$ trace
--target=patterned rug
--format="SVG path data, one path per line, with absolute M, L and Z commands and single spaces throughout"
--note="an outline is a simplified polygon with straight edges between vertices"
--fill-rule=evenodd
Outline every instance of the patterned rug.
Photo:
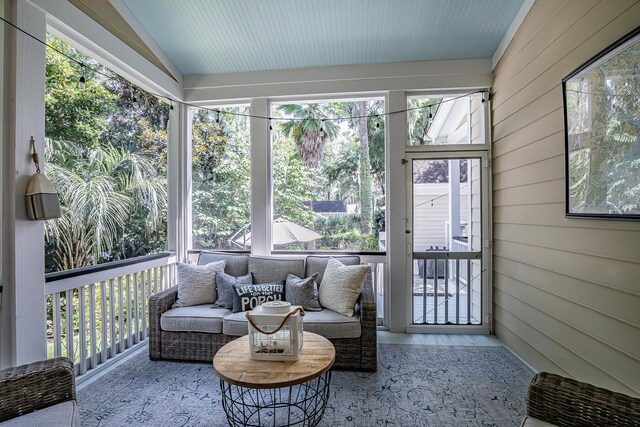
M 534 373 L 504 347 L 438 346 L 379 344 L 378 372 L 374 373 L 333 371 L 329 404 L 320 426 L 518 426 L 525 413 L 525 396 L 528 385 Z M 105 376 L 88 385 L 78 392 L 78 401 L 83 426 L 226 426 L 226 418 L 221 405 L 218 379 L 210 364 L 149 361 L 146 352 L 136 356 Z

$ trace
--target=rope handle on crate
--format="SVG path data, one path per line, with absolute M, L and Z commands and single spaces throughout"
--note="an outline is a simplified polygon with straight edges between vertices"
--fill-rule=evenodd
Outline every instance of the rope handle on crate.
M 246 312 L 246 317 L 248 321 L 252 326 L 255 329 L 259 332 L 266 335 L 272 335 L 278 332 L 284 325 L 289 318 L 297 312 L 302 316 L 306 315 L 302 307 L 297 307 L 288 313 L 280 324 L 275 330 L 268 332 L 269 331 L 264 331 L 254 323 L 252 319 L 249 311 Z

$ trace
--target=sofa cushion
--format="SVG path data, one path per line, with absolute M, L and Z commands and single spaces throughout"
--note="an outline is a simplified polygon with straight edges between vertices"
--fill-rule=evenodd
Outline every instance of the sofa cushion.
M 351 316 L 353 317 L 345 316 L 333 311 L 325 309 L 317 312 L 306 312 L 303 321 L 305 331 L 316 333 L 330 339 L 341 338 L 357 338 L 361 336 L 361 325 L 359 315 Z M 240 312 L 226 315 L 223 320 L 223 334 L 231 336 L 240 336 L 248 334 L 248 324 L 245 312 Z
M 248 273 L 249 255 L 215 252 L 210 252 L 202 251 L 198 258 L 198 265 L 206 264 L 217 261 L 226 261 L 226 265 L 224 271 L 226 274 L 237 277 L 240 276 L 244 276 Z
M 304 277 L 305 261 L 303 258 L 287 258 L 265 257 L 251 256 L 249 262 L 249 270 L 253 275 L 255 283 L 270 283 L 285 280 L 288 274 L 293 274 L 299 277 Z
M 78 409 L 75 401 L 67 401 L 38 410 L 0 423 L 0 427 L 41 427 L 62 426 L 80 426 L 80 418 Z
M 285 285 L 285 295 L 286 301 L 294 305 L 302 306 L 305 311 L 320 311 L 322 308 L 318 300 L 318 289 L 316 281 L 318 274 L 317 272 L 312 275 L 303 279 L 291 274 L 288 274 Z
M 222 333 L 222 322 L 223 318 L 226 314 L 230 313 L 230 309 L 220 308 L 215 308 L 210 304 L 196 306 L 172 308 L 161 315 L 161 329 L 165 331 L 182 332 Z
M 323 285 L 319 287 L 319 300 L 322 307 L 330 309 L 347 316 L 352 316 L 354 313 L 355 304 L 359 297 L 366 277 L 370 269 L 369 265 L 346 266 L 338 260 L 334 258 L 330 258 L 325 271 L 324 281 Z
M 521 427 L 555 427 L 556 425 L 538 419 L 533 417 L 526 416 L 523 420 L 520 426 Z
M 226 261 L 222 260 L 204 265 L 194 265 L 181 263 L 177 263 L 178 287 L 177 301 L 173 305 L 173 307 L 181 307 L 198 305 L 212 303 L 216 302 L 217 296 L 215 276 L 217 272 L 223 272 Z
M 251 273 L 244 276 L 236 277 L 223 273 L 216 274 L 216 282 L 218 298 L 214 304 L 218 307 L 233 309 L 234 293 L 233 284 L 252 284 L 253 281 Z
M 305 277 L 308 277 L 315 273 L 318 273 L 318 277 L 315 282 L 320 286 L 321 285 L 324 274 L 329 258 L 335 258 L 341 261 L 345 265 L 359 265 L 361 261 L 359 256 L 308 256 L 306 260 L 306 268 Z
M 226 315 L 223 319 L 223 334 L 230 336 L 242 336 L 248 334 L 248 322 L 246 318 L 246 312 L 237 312 Z
M 237 284 L 233 285 L 233 313 L 250 310 L 263 303 L 269 301 L 284 301 L 285 293 L 285 280 L 275 282 L 255 284 Z

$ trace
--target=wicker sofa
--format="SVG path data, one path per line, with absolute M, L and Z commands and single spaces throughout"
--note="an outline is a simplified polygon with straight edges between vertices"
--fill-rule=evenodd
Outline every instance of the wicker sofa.
M 166 359 L 211 362 L 218 349 L 239 336 L 248 334 L 247 321 L 243 313 L 232 313 L 228 309 L 213 308 L 211 304 L 201 306 L 172 308 L 177 296 L 177 286 L 152 296 L 149 300 L 149 355 L 152 360 Z M 307 311 L 304 320 L 304 329 L 324 336 L 332 342 L 336 350 L 335 368 L 368 371 L 377 370 L 376 305 L 370 271 L 355 307 L 356 313 L 352 318 L 326 309 L 318 312 Z M 313 256 L 290 258 L 260 257 L 224 253 L 204 252 L 199 255 L 198 264 L 227 260 L 225 272 L 233 276 L 241 276 L 251 272 L 255 283 L 266 283 L 285 279 L 288 273 L 301 277 L 307 277 L 314 273 L 319 272 L 317 281 L 320 286 L 328 257 Z M 360 264 L 360 258 L 356 256 L 337 257 L 345 265 Z
M 640 426 L 640 399 L 629 396 L 555 374 L 545 372 L 541 372 L 534 377 L 528 390 L 527 416 L 520 426 L 529 427 L 560 426 L 564 427 L 583 426 L 610 426 L 623 427 Z
M 68 426 L 80 426 L 80 418 L 76 403 L 76 396 L 74 370 L 73 363 L 67 358 L 62 357 L 0 370 L 0 426 L 6 427 Z

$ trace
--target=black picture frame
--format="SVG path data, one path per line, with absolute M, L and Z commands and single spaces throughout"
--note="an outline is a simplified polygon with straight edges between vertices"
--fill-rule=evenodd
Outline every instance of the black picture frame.
M 578 218 L 640 221 L 640 165 L 640 147 L 640 92 L 640 26 L 593 57 L 562 79 L 565 147 L 565 217 Z M 630 74 L 621 75 L 606 75 L 605 71 L 630 70 Z M 623 120 L 628 117 L 636 117 L 632 122 Z M 631 108 L 623 108 L 630 104 Z

